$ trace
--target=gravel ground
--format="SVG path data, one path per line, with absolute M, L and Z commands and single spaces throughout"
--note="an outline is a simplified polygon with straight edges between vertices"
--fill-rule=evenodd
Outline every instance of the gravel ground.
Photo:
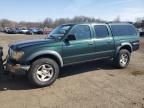
M 31 86 L 25 76 L 18 76 L 14 78 L 10 77 L 5 77 L 0 79 L 0 103 L 2 108 L 144 108 L 144 39 L 141 37 L 141 46 L 140 50 L 132 54 L 131 62 L 128 68 L 122 70 L 113 68 L 110 61 L 97 61 L 66 67 L 61 70 L 61 74 L 57 80 L 52 86 L 44 88 L 35 88 Z M 4 46 L 4 53 L 6 56 L 8 47 L 6 46 L 10 43 L 22 40 L 32 39 L 39 38 L 43 38 L 46 36 L 36 36 L 16 35 L 12 35 L 0 34 L 0 45 Z

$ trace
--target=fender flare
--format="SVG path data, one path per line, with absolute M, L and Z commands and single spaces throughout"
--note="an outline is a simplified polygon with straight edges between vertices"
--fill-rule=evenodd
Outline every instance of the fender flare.
M 45 50 L 47 51 L 39 51 L 35 53 L 34 53 L 27 58 L 27 61 L 30 61 L 39 56 L 44 55 L 49 55 L 47 54 L 55 56 L 59 61 L 61 67 L 63 67 L 63 60 L 61 56 L 58 52 L 50 50 Z
M 133 51 L 133 49 L 131 43 L 127 42 L 124 42 L 120 44 L 121 45 L 117 47 L 116 51 L 116 55 L 117 55 L 121 48 L 125 46 L 129 46 L 131 50 L 132 53 Z

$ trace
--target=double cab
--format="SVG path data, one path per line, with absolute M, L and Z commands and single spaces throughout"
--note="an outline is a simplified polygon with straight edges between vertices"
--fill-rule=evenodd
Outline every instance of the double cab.
M 103 59 L 108 59 L 113 60 L 114 64 L 117 68 L 126 68 L 130 62 L 131 54 L 135 51 L 139 49 L 139 34 L 136 29 L 132 24 L 126 23 L 84 23 L 82 24 L 67 24 L 61 25 L 57 27 L 50 33 L 46 39 L 33 40 L 20 42 L 12 44 L 9 48 L 7 64 L 6 69 L 11 72 L 14 73 L 25 71 L 27 73 L 28 77 L 33 84 L 39 87 L 42 87 L 50 85 L 55 82 L 59 75 L 59 71 L 62 67 L 79 63 L 96 60 Z

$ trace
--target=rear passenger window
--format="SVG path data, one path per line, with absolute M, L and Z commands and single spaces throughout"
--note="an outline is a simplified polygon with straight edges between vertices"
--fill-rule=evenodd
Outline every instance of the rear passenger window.
M 137 35 L 136 29 L 131 25 L 111 25 L 111 28 L 113 36 L 120 36 L 133 35 Z
M 107 27 L 104 25 L 96 25 L 94 28 L 96 33 L 96 37 L 99 38 L 103 38 L 109 36 L 109 33 Z

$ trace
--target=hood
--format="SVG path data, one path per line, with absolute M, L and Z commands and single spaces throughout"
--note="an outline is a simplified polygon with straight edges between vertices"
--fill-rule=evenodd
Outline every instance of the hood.
M 38 39 L 36 40 L 30 40 L 18 42 L 12 44 L 9 46 L 13 49 L 19 49 L 32 46 L 44 44 L 49 44 L 55 42 L 55 40 L 51 39 Z

